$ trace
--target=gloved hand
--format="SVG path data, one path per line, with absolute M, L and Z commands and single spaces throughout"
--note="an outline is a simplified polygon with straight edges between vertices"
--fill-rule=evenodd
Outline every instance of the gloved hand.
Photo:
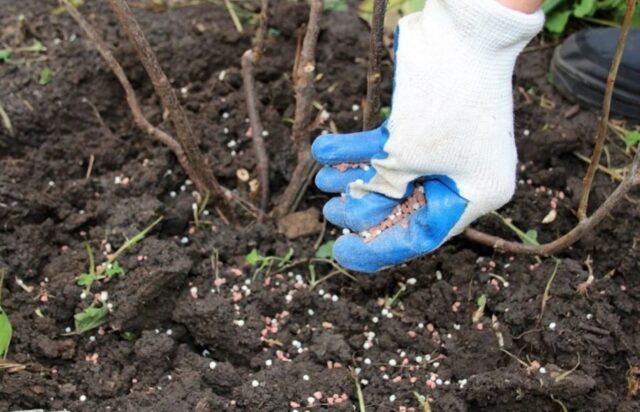
M 459 233 L 476 218 L 505 204 L 514 193 L 517 156 L 513 134 L 512 93 L 511 77 L 517 55 L 543 25 L 544 13 L 524 14 L 504 7 L 494 0 L 429 0 L 423 12 L 410 15 L 400 20 L 396 36 L 394 89 L 389 120 L 372 131 L 340 135 L 322 135 L 312 145 L 313 156 L 325 166 L 316 177 L 317 187 L 328 192 L 344 192 L 342 196 L 329 200 L 323 211 L 328 221 L 359 233 L 341 236 L 334 245 L 334 256 L 341 265 L 354 270 L 374 272 L 388 266 L 401 263 L 434 250 L 451 237 Z

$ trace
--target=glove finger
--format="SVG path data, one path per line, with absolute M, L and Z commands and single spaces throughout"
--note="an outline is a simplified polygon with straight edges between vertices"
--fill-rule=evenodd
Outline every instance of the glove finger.
M 372 273 L 383 269 L 389 266 L 396 265 L 432 251 L 441 245 L 448 237 L 450 232 L 464 212 L 467 202 L 454 191 L 438 180 L 431 180 L 426 182 L 424 186 L 427 200 L 426 205 L 408 217 L 406 224 L 396 224 L 382 232 L 371 240 L 367 241 L 360 236 L 352 234 L 342 236 L 335 242 L 333 250 L 334 256 L 338 263 L 349 269 L 368 273 Z
M 322 191 L 330 193 L 347 193 L 348 185 L 357 180 L 361 180 L 365 182 L 369 181 L 375 172 L 370 166 L 351 168 L 342 171 L 334 167 L 326 166 L 318 172 L 315 178 L 315 184 Z
M 375 129 L 363 132 L 344 134 L 330 134 L 322 135 L 316 138 L 312 146 L 312 156 L 319 162 L 325 165 L 334 165 L 342 163 L 352 163 L 369 162 L 373 157 L 383 155 L 383 147 L 388 138 L 388 130 L 384 125 Z
M 370 193 L 360 198 L 356 199 L 346 195 L 330 199 L 325 205 L 323 209 L 323 214 L 328 221 L 337 226 L 349 229 L 356 232 L 360 232 L 372 227 L 385 219 L 399 202 L 398 199 L 389 198 L 380 194 L 374 193 Z

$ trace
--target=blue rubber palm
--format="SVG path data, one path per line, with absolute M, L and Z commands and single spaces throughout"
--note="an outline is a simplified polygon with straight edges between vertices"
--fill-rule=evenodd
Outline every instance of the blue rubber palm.
M 437 179 L 428 179 L 421 183 L 424 189 L 427 202 L 425 206 L 417 210 L 408 217 L 405 224 L 399 222 L 378 234 L 371 240 L 356 234 L 349 234 L 341 236 L 334 245 L 334 257 L 342 265 L 352 270 L 371 273 L 395 265 L 402 263 L 435 250 L 446 240 L 451 229 L 459 219 L 466 207 L 466 201 L 456 194 L 445 184 Z

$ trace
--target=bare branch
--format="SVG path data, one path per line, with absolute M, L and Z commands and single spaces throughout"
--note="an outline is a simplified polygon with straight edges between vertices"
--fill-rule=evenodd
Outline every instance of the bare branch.
M 250 120 L 251 130 L 251 135 L 253 143 L 253 147 L 256 158 L 256 169 L 260 186 L 260 209 L 264 212 L 268 206 L 269 198 L 269 161 L 263 138 L 263 128 L 257 106 L 258 100 L 254 76 L 255 53 L 251 50 L 247 50 L 243 55 L 241 60 L 242 66 L 242 75 L 244 84 L 245 96 Z
M 315 89 L 313 84 L 315 76 L 315 56 L 317 40 L 319 32 L 319 21 L 323 8 L 323 0 L 312 0 L 310 13 L 305 35 L 295 67 L 293 75 L 296 103 L 294 122 L 292 130 L 292 139 L 297 152 L 297 163 L 289 183 L 284 193 L 279 200 L 279 204 L 274 211 L 275 217 L 281 217 L 291 212 L 296 208 L 302 193 L 306 190 L 315 168 L 315 162 L 310 155 L 312 124 L 313 98 L 315 93 Z
M 221 206 L 228 211 L 228 201 L 231 195 L 218 182 L 214 175 L 211 167 L 206 160 L 204 155 L 199 148 L 192 131 L 191 126 L 166 75 L 162 69 L 148 42 L 125 0 L 110 0 L 111 7 L 133 46 L 151 81 L 155 91 L 159 97 L 164 110 L 175 127 L 177 140 L 182 148 L 186 161 L 185 169 L 200 191 L 209 193 L 212 198 L 224 202 Z
M 499 251 L 513 253 L 547 256 L 554 254 L 572 245 L 587 233 L 593 230 L 625 197 L 634 185 L 638 185 L 640 164 L 640 150 L 635 156 L 629 172 L 625 178 L 599 208 L 590 216 L 581 221 L 570 231 L 561 237 L 551 242 L 540 245 L 528 245 L 516 242 L 512 242 L 493 235 L 487 234 L 471 228 L 465 230 L 466 237 L 475 242 L 492 247 Z
M 89 40 L 105 61 L 124 89 L 126 100 L 133 116 L 134 121 L 138 127 L 160 142 L 169 147 L 174 153 L 182 165 L 186 158 L 184 153 L 178 142 L 165 132 L 153 126 L 146 118 L 143 114 L 134 91 L 123 69 L 111 52 L 108 45 L 100 38 L 96 32 L 74 6 L 71 5 L 68 0 L 58 0 L 86 34 Z
M 256 32 L 253 49 L 245 52 L 241 59 L 242 74 L 248 114 L 250 119 L 251 131 L 254 152 L 256 157 L 256 168 L 260 189 L 260 199 L 259 203 L 261 212 L 258 217 L 258 221 L 262 221 L 269 202 L 269 160 L 263 137 L 263 128 L 258 108 L 258 99 L 254 73 L 255 66 L 261 58 L 264 51 L 267 27 L 268 9 L 269 5 L 267 0 L 261 0 L 260 24 Z
M 383 39 L 384 31 L 384 21 L 386 10 L 387 0 L 375 0 L 374 2 L 369 45 L 369 55 L 367 79 L 367 93 L 365 102 L 363 106 L 363 130 L 368 130 L 376 127 L 379 119 L 380 105 L 380 87 L 382 78 L 381 69 L 381 59 L 384 49 Z
M 464 233 L 466 237 L 473 241 L 504 252 L 546 256 L 554 254 L 572 245 L 587 233 L 591 231 L 625 198 L 633 186 L 640 185 L 640 149 L 636 152 L 628 173 L 611 195 L 599 207 L 591 216 L 587 217 L 586 212 L 589 192 L 593 179 L 593 175 L 599 163 L 603 143 L 607 128 L 613 90 L 623 48 L 626 42 L 630 19 L 633 14 L 635 6 L 635 0 L 627 0 L 627 7 L 624 21 L 619 38 L 615 56 L 608 77 L 598 133 L 598 138 L 587 174 L 584 181 L 580 204 L 582 211 L 578 211 L 580 221 L 571 231 L 551 242 L 540 245 L 527 245 L 511 241 L 470 228 L 466 229 Z
M 590 192 L 595 174 L 599 165 L 606 135 L 608 130 L 608 123 L 615 80 L 618 72 L 635 8 L 636 0 L 627 0 L 625 15 L 618 40 L 616 49 L 608 76 L 603 102 L 601 118 L 597 133 L 596 143 L 592 155 L 590 165 L 584 178 L 577 215 L 580 221 L 586 219 Z
M 259 17 L 259 26 L 256 32 L 255 37 L 254 46 L 253 44 L 254 62 L 255 64 L 259 63 L 262 57 L 265 47 L 265 43 L 267 35 L 268 23 L 269 0 L 261 0 L 261 9 Z

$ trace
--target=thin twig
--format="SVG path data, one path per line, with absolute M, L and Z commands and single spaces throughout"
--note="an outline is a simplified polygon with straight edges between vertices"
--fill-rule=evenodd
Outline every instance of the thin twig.
M 253 50 L 247 50 L 243 55 L 241 59 L 242 74 L 248 114 L 250 119 L 251 131 L 254 152 L 256 157 L 256 168 L 260 189 L 260 200 L 259 204 L 261 212 L 258 217 L 259 222 L 263 219 L 264 213 L 267 209 L 270 195 L 269 186 L 269 160 L 263 137 L 263 128 L 258 108 L 259 103 L 254 73 L 255 66 L 260 59 L 263 51 L 267 25 L 268 4 L 268 0 L 262 0 L 262 6 L 260 16 L 260 25 L 256 33 L 255 42 Z
M 635 8 L 636 0 L 626 0 L 626 10 L 624 19 L 611 65 L 604 95 L 601 118 L 597 133 L 596 141 L 592 156 L 590 165 L 584 178 L 577 215 L 580 221 L 587 219 L 588 201 L 595 174 L 600 161 L 605 139 L 608 129 L 608 123 L 615 80 L 618 72 Z
M 376 127 L 379 119 L 380 105 L 380 87 L 382 78 L 381 67 L 381 59 L 384 48 L 383 40 L 384 30 L 384 21 L 387 4 L 387 0 L 374 0 L 373 12 L 371 24 L 371 29 L 369 43 L 369 55 L 367 79 L 367 93 L 365 102 L 363 106 L 363 130 L 368 130 Z
M 599 164 L 602 147 L 607 128 L 611 99 L 619 62 L 615 58 L 610 69 L 605 92 L 602 116 L 600 120 L 598 139 L 585 181 L 589 185 L 583 185 L 582 197 L 586 194 L 586 200 L 581 199 L 581 205 L 585 204 L 584 217 L 569 232 L 551 242 L 539 245 L 530 245 L 506 240 L 500 237 L 482 232 L 472 228 L 467 228 L 464 233 L 466 237 L 477 243 L 485 245 L 504 252 L 544 256 L 552 255 L 572 245 L 587 233 L 592 231 L 618 204 L 621 200 L 625 198 L 634 185 L 640 185 L 640 151 L 636 152 L 628 172 L 622 181 L 613 192 L 598 208 L 591 216 L 586 217 L 586 204 L 588 200 L 588 195 L 595 171 Z M 635 4 L 634 0 L 627 0 L 627 6 L 624 23 L 618 41 L 616 56 L 619 60 L 627 35 L 630 16 L 634 13 Z M 600 143 L 600 153 L 596 154 L 597 150 Z M 592 173 L 590 179 L 587 177 Z
M 464 232 L 466 237 L 475 242 L 492 247 L 498 251 L 523 254 L 546 256 L 552 255 L 572 245 L 587 233 L 593 230 L 618 204 L 628 193 L 634 185 L 638 185 L 640 181 L 640 154 L 636 154 L 629 172 L 625 178 L 605 201 L 592 215 L 581 221 L 571 230 L 564 235 L 549 243 L 538 245 L 530 245 L 506 240 L 497 236 L 491 235 L 468 227 Z
M 89 160 L 85 176 L 85 180 L 89 180 L 91 177 L 92 172 L 94 163 L 95 162 L 95 158 L 94 154 L 91 154 L 89 158 Z
M 259 16 L 259 25 L 257 30 L 255 34 L 255 39 L 253 47 L 254 55 L 254 64 L 259 63 L 262 57 L 265 48 L 265 44 L 267 35 L 268 23 L 269 0 L 261 0 L 261 8 Z
M 224 0 L 224 3 L 235 27 L 238 32 L 241 33 L 243 32 L 243 27 L 241 22 L 236 12 L 235 8 L 233 4 L 230 0 Z
M 243 55 L 241 61 L 243 81 L 248 114 L 250 119 L 251 131 L 254 153 L 256 157 L 256 168 L 260 189 L 260 209 L 264 212 L 268 206 L 269 198 L 269 161 L 263 137 L 263 128 L 259 113 L 257 106 L 258 100 L 254 75 L 254 65 L 255 59 L 253 50 L 247 50 Z M 260 221 L 262 216 L 259 216 Z
M 310 154 L 311 140 L 311 131 L 313 104 L 313 98 L 315 93 L 314 82 L 316 65 L 315 56 L 317 40 L 319 32 L 319 21 L 323 8 L 323 0 L 312 0 L 308 23 L 293 76 L 296 102 L 294 121 L 292 132 L 292 139 L 297 152 L 297 163 L 289 183 L 284 193 L 279 200 L 279 204 L 274 211 L 275 217 L 283 217 L 295 209 L 297 201 L 300 197 L 300 193 L 305 191 L 308 186 L 315 163 Z
M 2 269 L 0 269 L 0 304 L 2 301 L 2 296 L 3 284 L 6 273 L 6 271 Z
M 111 7 L 119 22 L 136 51 L 139 59 L 144 67 L 161 102 L 163 109 L 175 127 L 177 140 L 184 154 L 185 162 L 183 166 L 200 191 L 209 193 L 212 198 L 223 203 L 219 206 L 225 212 L 229 211 L 228 203 L 229 199 L 228 191 L 221 186 L 213 174 L 212 168 L 206 160 L 204 154 L 200 151 L 189 122 L 180 104 L 176 94 L 143 33 L 125 0 L 110 0 Z
M 358 401 L 358 412 L 366 412 L 366 404 L 364 398 L 363 392 L 360 384 L 358 376 L 353 368 L 349 368 L 356 387 L 356 393 Z
M 551 275 L 547 282 L 542 298 L 541 303 L 540 313 L 538 319 L 536 327 L 540 327 L 540 325 L 543 319 L 546 308 L 547 303 L 550 298 L 550 293 L 551 287 L 556 276 L 561 262 L 561 260 L 556 258 L 555 261 L 555 265 Z

